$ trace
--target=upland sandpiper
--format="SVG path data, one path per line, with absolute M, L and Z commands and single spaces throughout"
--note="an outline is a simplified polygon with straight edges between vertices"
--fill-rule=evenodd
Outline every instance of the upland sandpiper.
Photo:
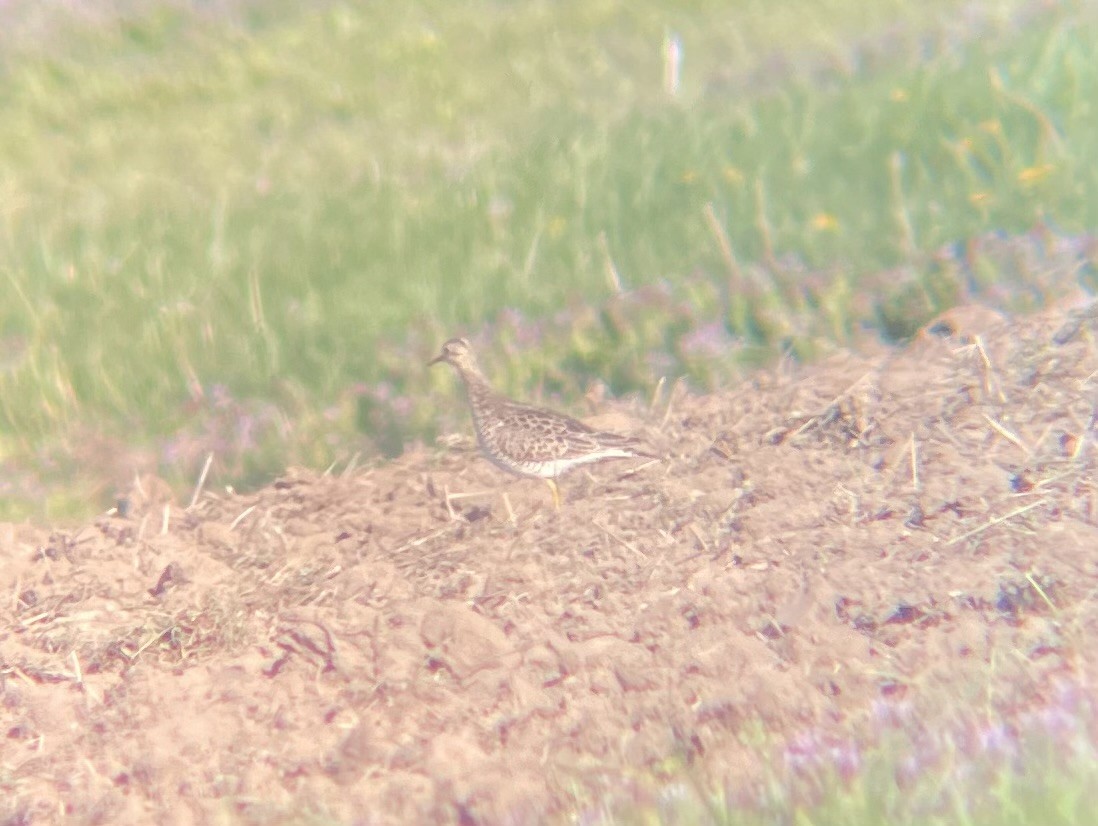
M 616 458 L 654 458 L 637 439 L 607 432 L 597 431 L 577 420 L 558 412 L 521 403 L 507 398 L 493 391 L 480 369 L 470 344 L 465 338 L 454 338 L 445 343 L 440 354 L 428 364 L 446 362 L 456 369 L 465 386 L 479 446 L 485 457 L 502 469 L 516 475 L 544 479 L 551 490 L 555 509 L 560 509 L 560 494 L 555 478 L 580 465 Z

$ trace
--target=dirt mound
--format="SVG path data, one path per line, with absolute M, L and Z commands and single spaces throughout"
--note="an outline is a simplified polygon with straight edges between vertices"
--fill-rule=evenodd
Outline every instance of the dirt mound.
M 689 765 L 694 776 L 751 799 L 772 770 L 760 742 L 788 760 L 820 749 L 856 769 L 858 748 L 892 725 L 960 726 L 1066 704 L 1073 687 L 1093 685 L 1098 581 L 1094 432 L 1096 352 L 1093 314 L 1083 311 L 1004 321 L 958 310 L 935 324 L 905 351 L 869 357 L 846 354 L 809 368 L 782 367 L 726 392 L 702 397 L 678 394 L 654 411 L 617 407 L 598 424 L 641 434 L 667 455 L 661 462 L 608 464 L 563 479 L 564 511 L 555 515 L 543 484 L 506 478 L 475 455 L 468 441 L 411 453 L 383 467 L 326 476 L 297 471 L 256 495 L 210 495 L 182 510 L 145 485 L 128 517 L 107 516 L 78 530 L 47 533 L 25 526 L 0 525 L 0 817 L 12 823 L 67 818 L 80 822 L 274 821 L 317 814 L 345 822 L 531 822 L 652 794 Z

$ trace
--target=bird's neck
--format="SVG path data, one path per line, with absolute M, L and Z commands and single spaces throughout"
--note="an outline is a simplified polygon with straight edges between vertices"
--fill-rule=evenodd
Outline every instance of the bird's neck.
M 469 369 L 461 369 L 459 372 L 465 387 L 469 401 L 474 409 L 474 413 L 478 412 L 482 405 L 487 402 L 495 395 L 484 376 L 477 371 Z

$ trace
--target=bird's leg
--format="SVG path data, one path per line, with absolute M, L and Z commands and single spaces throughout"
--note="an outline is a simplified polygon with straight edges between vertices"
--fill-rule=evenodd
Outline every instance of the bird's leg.
M 553 498 L 554 509 L 559 512 L 561 508 L 561 502 L 559 489 L 554 479 L 550 478 L 546 478 L 545 480 L 551 491 Z

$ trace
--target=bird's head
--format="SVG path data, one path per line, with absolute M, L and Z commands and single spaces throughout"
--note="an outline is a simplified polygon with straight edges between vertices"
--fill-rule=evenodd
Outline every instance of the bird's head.
M 450 364 L 462 372 L 466 371 L 479 375 L 480 373 L 472 348 L 468 340 L 464 338 L 454 338 L 444 344 L 439 355 L 429 362 L 429 366 L 442 362 Z

